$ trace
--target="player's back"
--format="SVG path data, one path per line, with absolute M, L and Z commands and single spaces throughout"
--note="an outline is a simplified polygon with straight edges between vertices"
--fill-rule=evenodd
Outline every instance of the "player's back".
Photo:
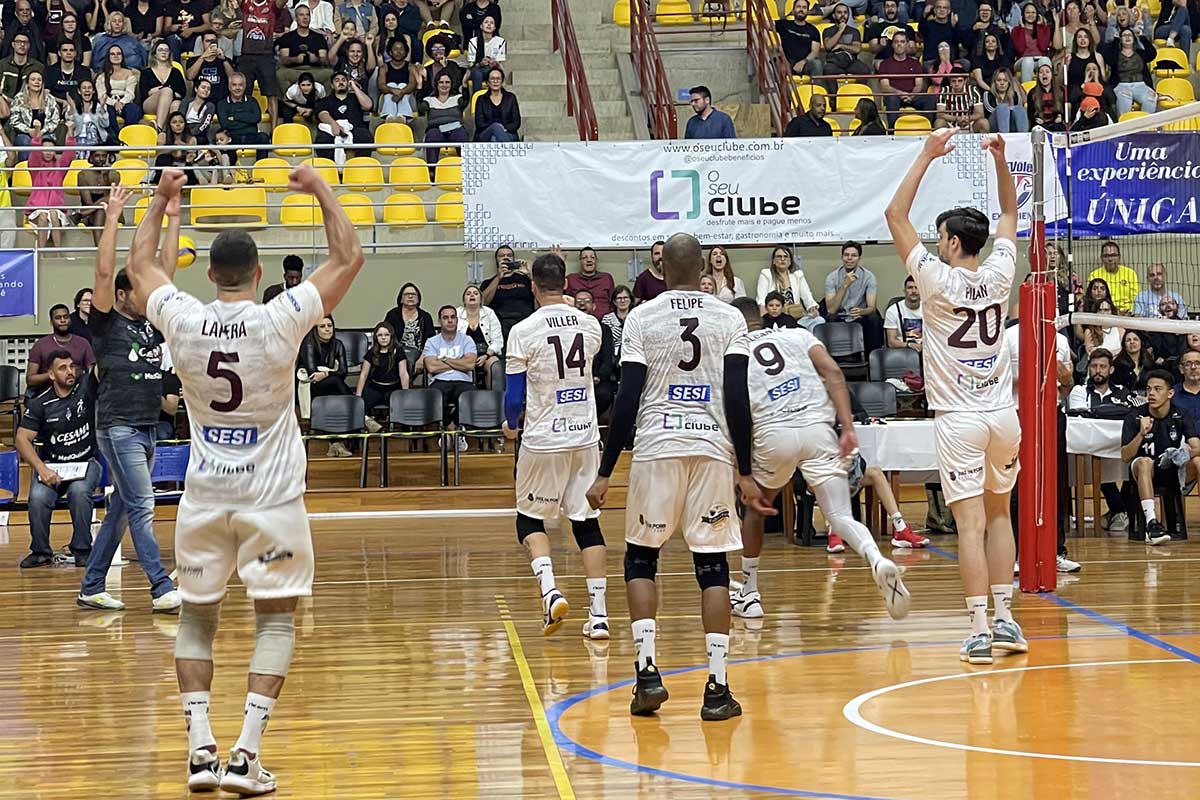
M 642 460 L 670 457 L 703 456 L 733 463 L 733 451 L 725 416 L 723 384 L 724 358 L 727 354 L 746 355 L 746 323 L 741 313 L 713 296 L 699 292 L 669 290 L 634 309 L 626 319 L 622 336 L 621 363 L 645 363 L 647 372 L 640 403 L 633 459 Z
M 992 252 L 975 270 L 947 265 L 921 245 L 914 248 L 907 261 L 909 272 L 916 277 L 921 295 L 924 319 L 924 375 L 930 408 L 941 411 L 990 411 L 1011 406 L 1011 363 L 1003 334 L 1015 271 L 1015 246 L 1010 240 L 996 239 Z
M 755 440 L 760 441 L 774 430 L 834 422 L 835 414 L 824 383 L 812 362 L 809 352 L 813 346 L 823 346 L 807 329 L 778 327 L 750 332 L 748 340 L 749 351 L 748 384 Z
M 597 444 L 599 440 L 592 365 L 602 343 L 600 324 L 595 317 L 562 303 L 543 305 L 511 329 L 506 347 L 507 372 L 526 374 L 526 408 L 521 443 L 523 448 L 538 451 L 566 450 Z

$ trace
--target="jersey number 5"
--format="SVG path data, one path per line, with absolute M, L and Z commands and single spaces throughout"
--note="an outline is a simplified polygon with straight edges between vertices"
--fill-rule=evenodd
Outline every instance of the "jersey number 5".
M 240 359 L 238 353 L 226 353 L 215 351 L 210 354 L 206 372 L 211 378 L 227 380 L 230 385 L 230 399 L 226 401 L 210 401 L 210 407 L 214 410 L 220 412 L 230 412 L 238 408 L 242 403 L 244 396 L 242 380 L 238 374 L 231 369 L 224 367 L 224 363 L 238 363 Z
M 995 345 L 1001 335 L 1002 321 L 1001 305 L 993 304 L 977 312 L 973 308 L 963 307 L 957 307 L 953 309 L 954 313 L 967 315 L 965 319 L 958 328 L 948 339 L 948 344 L 952 347 L 964 349 L 974 349 L 981 343 L 986 346 Z M 978 325 L 978 342 L 973 338 L 968 338 L 968 333 Z M 988 318 L 989 314 L 994 315 L 994 323 L 989 323 Z
M 551 336 L 547 338 L 548 343 L 552 345 L 557 357 L 558 375 L 560 380 L 566 378 L 566 368 L 577 369 L 580 377 L 584 375 L 586 364 L 584 349 L 584 339 L 582 333 L 577 333 L 565 354 L 563 349 L 562 342 L 558 336 Z

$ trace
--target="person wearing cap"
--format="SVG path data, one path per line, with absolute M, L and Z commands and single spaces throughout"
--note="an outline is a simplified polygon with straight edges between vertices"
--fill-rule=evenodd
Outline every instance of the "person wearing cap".
M 950 74 L 949 80 L 944 83 L 939 93 L 936 108 L 935 128 L 947 128 L 956 127 L 968 132 L 987 133 L 990 129 L 985 113 L 982 97 L 976 88 L 968 84 L 966 72 L 957 66 Z
M 1071 132 L 1095 129 L 1109 124 L 1113 121 L 1101 109 L 1099 101 L 1095 96 L 1085 96 L 1080 103 L 1079 112 L 1071 127 Z

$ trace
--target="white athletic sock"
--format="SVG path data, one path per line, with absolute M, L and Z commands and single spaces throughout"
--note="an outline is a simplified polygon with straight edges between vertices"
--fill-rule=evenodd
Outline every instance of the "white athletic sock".
M 549 592 L 555 588 L 555 582 L 553 573 L 552 562 L 549 557 L 540 557 L 532 560 L 531 565 L 533 573 L 537 578 L 539 582 L 541 595 L 545 597 Z
M 726 673 L 729 644 L 729 634 L 706 633 L 706 646 L 709 663 L 709 673 L 713 676 L 716 683 L 723 686 L 727 684 L 727 677 Z
M 206 748 L 216 752 L 216 742 L 210 727 L 209 712 L 210 692 L 203 691 L 181 693 L 181 699 L 187 726 L 189 745 L 189 751 Z
M 637 658 L 637 667 L 639 671 L 645 668 L 655 657 L 655 645 L 656 623 L 654 618 L 635 620 L 631 623 Z
M 266 696 L 251 692 L 247 694 L 243 727 L 235 748 L 246 752 L 253 756 L 259 752 L 261 738 L 266 728 L 272 710 L 276 700 Z
M 897 530 L 903 529 L 906 525 L 903 516 L 900 512 L 896 512 L 891 518 L 894 529 Z
M 1011 607 L 1012 603 L 1013 587 L 1011 583 L 990 585 L 994 606 L 994 618 L 998 621 L 1012 621 Z
M 1141 506 L 1144 514 L 1145 520 L 1147 524 L 1157 519 L 1156 514 L 1156 505 L 1154 499 L 1150 499 L 1146 500 L 1141 500 Z
M 606 602 L 606 590 L 607 578 L 598 578 L 596 579 L 587 579 L 587 585 L 589 597 L 589 615 L 597 617 L 607 617 Z
M 988 633 L 990 631 L 987 618 L 988 602 L 986 594 L 985 596 L 970 596 L 965 598 L 968 612 L 971 622 L 972 634 Z
M 759 557 L 752 558 L 743 556 L 742 559 L 743 593 L 747 594 L 758 591 L 757 577 L 758 578 Z

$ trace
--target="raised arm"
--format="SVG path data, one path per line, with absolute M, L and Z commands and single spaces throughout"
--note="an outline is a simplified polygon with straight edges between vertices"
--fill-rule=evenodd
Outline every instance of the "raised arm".
M 885 218 L 892 236 L 894 246 L 903 262 L 920 241 L 919 237 L 909 218 L 918 189 L 929 167 L 937 158 L 941 158 L 953 151 L 954 145 L 951 140 L 958 128 L 936 130 L 927 137 L 922 150 L 901 182 L 885 211 Z
M 352 282 L 359 272 L 364 262 L 363 252 L 354 227 L 329 186 L 310 165 L 301 165 L 289 174 L 289 190 L 311 195 L 316 199 L 322 210 L 329 257 L 308 279 L 318 290 L 322 298 L 325 313 L 330 314 L 345 296 Z
M 93 283 L 93 308 L 105 313 L 112 310 L 115 295 L 114 282 L 116 267 L 116 244 L 123 208 L 129 196 L 129 190 L 124 186 L 115 183 L 109 191 L 106 203 L 106 218 L 97 251 Z
M 992 155 L 996 171 L 998 199 L 1001 213 L 997 223 L 996 236 L 1015 242 L 1018 213 L 1018 209 L 1015 185 L 1005 153 L 1005 139 L 999 135 L 984 137 L 981 147 Z
M 167 270 L 160 262 L 159 245 L 162 233 L 163 215 L 173 216 L 176 240 L 178 235 L 178 218 L 181 193 L 186 180 L 184 173 L 177 169 L 164 169 L 158 187 L 136 232 L 127 255 L 125 269 L 142 312 L 149 295 L 160 286 L 170 283 L 175 266 L 174 259 Z M 177 244 L 172 250 L 177 254 Z

